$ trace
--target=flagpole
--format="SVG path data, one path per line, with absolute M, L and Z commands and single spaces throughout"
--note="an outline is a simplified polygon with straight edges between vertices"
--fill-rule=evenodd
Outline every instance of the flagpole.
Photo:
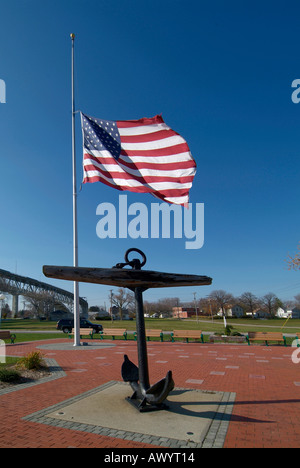
M 73 266 L 76 267 L 78 266 L 78 245 L 77 212 L 77 198 L 76 175 L 76 165 L 75 142 L 75 104 L 74 81 L 74 46 L 75 34 L 72 33 L 70 36 L 72 41 L 72 53 L 71 76 L 72 98 L 72 154 L 73 176 Z M 80 329 L 79 306 L 79 286 L 78 282 L 74 282 L 74 346 L 80 346 Z

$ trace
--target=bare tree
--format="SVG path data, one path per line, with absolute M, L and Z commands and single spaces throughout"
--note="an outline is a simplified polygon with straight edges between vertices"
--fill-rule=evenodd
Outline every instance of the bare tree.
M 258 307 L 259 301 L 257 297 L 253 294 L 250 292 L 244 292 L 239 298 L 239 300 L 244 307 L 246 311 L 251 313 L 253 318 L 255 309 Z
M 282 300 L 282 305 L 284 309 L 289 310 L 290 310 L 297 306 L 296 301 L 290 300 L 284 300 L 283 302 Z
M 199 311 L 200 309 L 200 314 L 202 314 L 209 315 L 211 310 L 211 299 L 209 298 L 200 298 L 198 301 Z
M 173 298 L 165 298 L 159 299 L 158 303 L 157 304 L 157 312 L 161 314 L 164 314 L 172 317 L 173 307 L 179 307 L 180 303 L 180 302 L 179 298 L 175 297 Z
M 234 300 L 233 295 L 223 290 L 215 290 L 210 293 L 209 297 L 215 302 L 219 309 L 221 309 L 223 317 L 226 317 L 226 307 L 230 306 Z
M 300 306 L 300 294 L 296 294 L 298 295 L 294 296 L 294 298 L 296 302 L 296 306 Z
M 144 307 L 144 313 L 148 315 L 151 315 L 157 311 L 157 303 L 155 302 L 144 301 L 143 303 Z
M 51 293 L 51 292 L 44 291 L 42 292 L 33 292 L 25 294 L 26 300 L 30 303 L 35 314 L 37 317 L 45 316 L 49 319 L 51 313 L 54 309 L 57 302 Z
M 112 299 L 112 303 L 119 309 L 120 319 L 123 320 L 123 309 L 133 304 L 134 300 L 134 295 L 128 291 L 127 290 L 126 292 L 124 288 L 119 288 L 117 294 L 113 294 L 110 298 Z
M 270 316 L 270 317 L 274 316 L 276 307 L 278 306 L 278 299 L 275 294 L 270 292 L 262 297 L 260 300 L 264 308 L 268 313 Z
M 297 248 L 298 251 L 293 257 L 289 255 L 287 261 L 289 271 L 290 270 L 294 269 L 295 270 L 299 270 L 300 268 L 300 241 L 299 244 Z

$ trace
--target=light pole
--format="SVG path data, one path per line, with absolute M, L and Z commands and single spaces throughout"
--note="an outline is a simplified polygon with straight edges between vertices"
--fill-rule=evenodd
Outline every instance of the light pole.
M 198 322 L 198 314 L 196 304 L 196 292 L 193 293 L 194 297 L 194 305 L 196 316 L 197 324 Z
M 113 321 L 113 311 L 112 307 L 113 301 L 113 290 L 110 290 L 110 307 L 111 321 Z
M 213 322 L 213 316 L 212 311 L 211 302 L 209 297 L 207 297 L 208 299 L 210 312 L 212 320 L 212 324 Z
M 2 316 L 3 300 L 7 299 L 6 298 L 4 295 L 0 295 L 1 306 L 0 307 L 0 326 L 1 328 Z

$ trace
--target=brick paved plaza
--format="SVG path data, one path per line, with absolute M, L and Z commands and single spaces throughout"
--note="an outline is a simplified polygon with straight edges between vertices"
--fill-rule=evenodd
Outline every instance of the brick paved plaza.
M 209 424 L 209 430 L 202 446 L 207 447 L 242 448 L 256 447 L 273 448 L 297 448 L 300 444 L 300 364 L 293 364 L 291 357 L 294 348 L 279 346 L 184 343 L 178 342 L 148 342 L 150 381 L 154 383 L 165 376 L 168 370 L 172 370 L 176 388 L 194 390 L 204 393 L 204 400 L 201 404 L 211 403 L 210 392 L 221 392 L 221 399 L 213 411 L 193 413 L 195 423 L 205 417 Z M 54 368 L 51 378 L 34 385 L 19 386 L 16 391 L 0 390 L 0 413 L 1 417 L 0 448 L 37 447 L 46 448 L 126 448 L 183 447 L 183 441 L 177 441 L 172 437 L 156 437 L 137 430 L 124 429 L 108 428 L 103 425 L 70 423 L 50 418 L 46 415 L 81 399 L 83 395 L 93 395 L 96 389 L 104 389 L 118 382 L 124 387 L 120 372 L 124 353 L 137 363 L 136 342 L 123 340 L 91 342 L 89 347 L 73 348 L 69 339 L 7 345 L 7 355 L 22 356 L 37 348 Z M 187 437 L 186 447 L 200 447 L 192 441 L 193 436 Z M 135 410 L 134 421 L 144 416 Z M 189 412 L 194 410 L 190 402 Z M 132 393 L 128 385 L 128 396 Z

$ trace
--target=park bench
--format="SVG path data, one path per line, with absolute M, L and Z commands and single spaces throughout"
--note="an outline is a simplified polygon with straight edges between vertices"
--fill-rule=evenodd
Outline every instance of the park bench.
M 246 336 L 248 344 L 249 346 L 251 341 L 264 341 L 267 346 L 268 346 L 268 342 L 271 341 L 284 342 L 285 347 L 286 345 L 286 338 L 279 332 L 250 332 L 249 331 L 248 336 Z
M 163 332 L 162 330 L 154 329 L 146 329 L 145 332 L 147 340 L 150 341 L 150 338 L 153 337 L 159 337 L 162 343 L 163 341 Z M 137 335 L 135 331 L 134 336 L 135 341 L 137 339 Z
M 4 330 L 5 331 L 0 331 L 0 339 L 2 340 L 6 339 L 10 339 L 12 344 L 14 344 L 15 338 L 16 340 L 16 335 L 11 333 L 12 332 L 8 331 Z
M 203 342 L 203 336 L 202 331 L 198 330 L 174 330 L 171 334 L 171 339 L 173 343 L 175 341 L 174 338 L 185 338 L 187 343 L 189 339 L 195 339 L 193 340 L 200 339 L 203 344 L 204 340 Z
M 163 341 L 163 332 L 162 330 L 154 329 L 146 329 L 146 337 L 149 342 L 151 336 L 152 337 L 159 337 L 162 343 Z
M 92 340 L 93 338 L 94 330 L 91 328 L 80 328 L 79 332 L 80 336 L 81 339 L 82 337 L 83 336 L 89 336 Z M 73 328 L 71 333 L 69 334 L 69 338 L 75 334 L 75 329 Z
M 112 329 L 107 328 L 100 331 L 100 339 L 103 339 L 105 335 L 106 336 L 112 336 L 113 341 L 114 340 L 116 336 L 123 336 L 126 341 L 127 339 L 127 330 L 125 329 L 112 328 Z

